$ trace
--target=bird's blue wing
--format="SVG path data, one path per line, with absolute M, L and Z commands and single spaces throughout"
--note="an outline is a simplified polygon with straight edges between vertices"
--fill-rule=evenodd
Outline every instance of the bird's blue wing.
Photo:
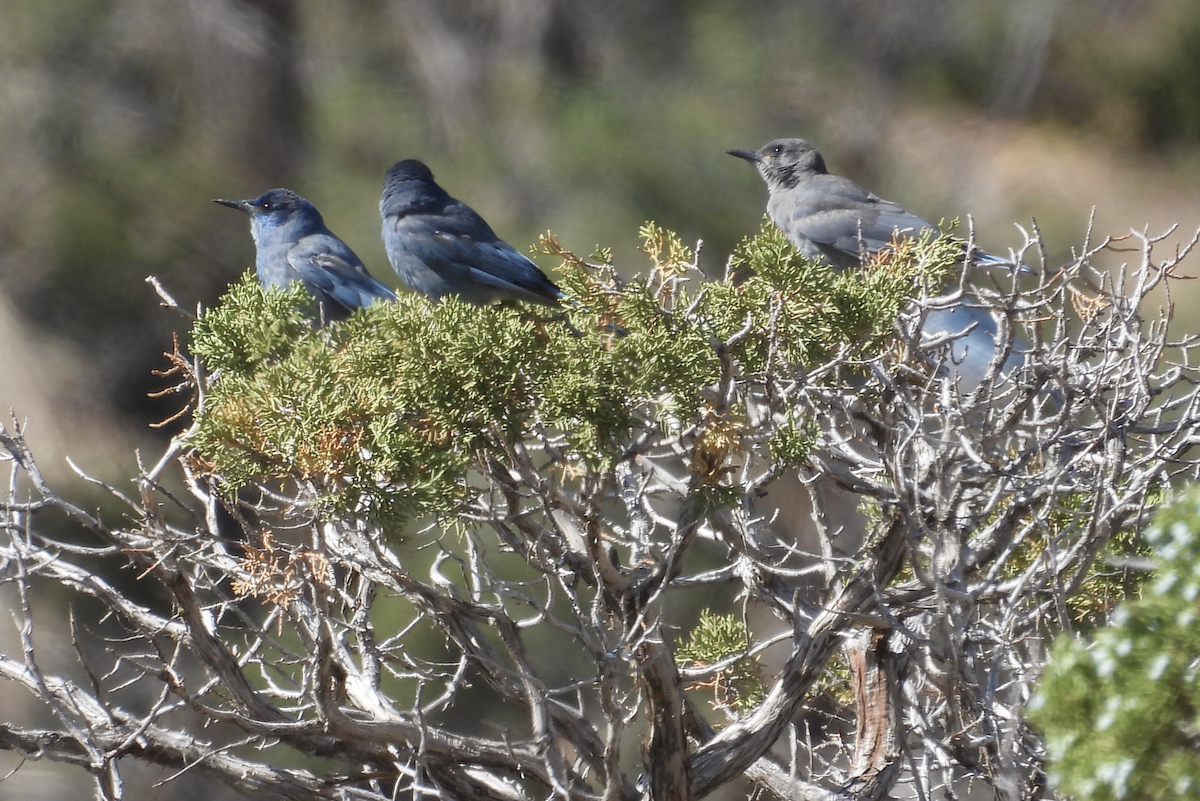
M 432 239 L 440 243 L 447 258 L 468 271 L 472 281 L 500 289 L 505 293 L 542 303 L 555 303 L 563 294 L 529 258 L 520 253 L 507 243 L 498 239 L 482 242 L 440 231 Z
M 360 308 L 380 300 L 395 300 L 396 296 L 392 290 L 371 276 L 358 258 L 340 240 L 328 241 L 331 237 L 315 235 L 303 238 L 288 251 L 288 261 L 291 266 L 310 289 L 319 291 L 350 311 Z
M 483 303 L 506 298 L 526 300 L 555 306 L 562 293 L 532 261 L 498 238 L 480 217 L 463 204 L 454 201 L 449 213 L 427 214 L 412 214 L 385 217 L 384 238 L 393 267 L 411 287 L 435 299 L 454 292 L 470 302 Z
M 927 310 L 922 331 L 922 338 L 927 341 L 949 337 L 949 346 L 945 367 L 953 373 L 961 391 L 968 392 L 974 389 L 985 377 L 996 354 L 996 339 L 998 332 L 997 320 L 987 311 L 979 307 L 959 304 L 945 308 Z M 1024 355 L 1015 349 L 1001 366 L 1001 373 L 1008 373 L 1024 363 Z

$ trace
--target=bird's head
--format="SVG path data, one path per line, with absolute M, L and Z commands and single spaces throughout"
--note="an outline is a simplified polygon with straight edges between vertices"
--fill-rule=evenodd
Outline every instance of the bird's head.
M 386 173 L 385 184 L 397 183 L 408 181 L 432 182 L 435 178 L 428 166 L 419 160 L 415 159 L 407 159 L 395 163 Z
M 402 214 L 421 210 L 443 200 L 446 194 L 434 180 L 433 174 L 427 165 L 417 159 L 406 159 L 396 163 L 387 171 L 380 202 L 380 211 L 385 217 L 391 214 Z
M 216 203 L 239 210 L 251 217 L 252 226 L 255 230 L 281 227 L 290 223 L 300 222 L 305 225 L 323 226 L 322 218 L 316 208 L 304 198 L 291 190 L 282 188 L 271 190 L 254 199 L 245 200 L 215 199 Z
M 823 157 L 808 141 L 797 138 L 774 139 L 756 151 L 740 150 L 728 150 L 728 154 L 747 160 L 754 165 L 770 187 L 792 188 L 807 174 L 826 174 L 827 170 Z

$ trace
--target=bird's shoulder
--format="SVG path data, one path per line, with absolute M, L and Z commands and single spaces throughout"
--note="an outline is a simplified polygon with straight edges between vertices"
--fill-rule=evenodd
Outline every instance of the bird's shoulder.
M 409 253 L 427 263 L 438 264 L 443 269 L 451 268 L 471 271 L 477 280 L 501 287 L 507 287 L 514 283 L 518 285 L 539 284 L 543 277 L 536 264 L 509 244 L 495 236 L 488 228 L 486 232 L 465 229 L 461 226 L 450 224 L 430 226 L 417 236 L 404 236 L 400 244 Z M 481 277 L 482 273 L 497 279 Z
M 445 241 L 460 240 L 464 242 L 487 243 L 499 241 L 497 236 L 485 220 L 467 205 L 451 198 L 448 202 L 420 211 L 415 211 L 393 218 L 392 223 L 396 231 L 403 236 L 436 236 Z
M 406 250 L 427 263 L 435 263 L 447 267 L 454 264 L 458 269 L 487 272 L 504 278 L 525 281 L 533 280 L 541 272 L 530 259 L 505 242 L 492 235 L 487 237 L 469 235 L 445 227 L 428 230 L 423 236 L 407 238 L 404 244 Z
M 297 275 L 310 286 L 318 287 L 341 300 L 340 294 L 350 287 L 366 289 L 370 294 L 382 295 L 385 288 L 371 276 L 362 262 L 352 250 L 339 239 L 330 235 L 305 237 L 299 241 L 288 251 L 287 258 L 288 262 Z
M 811 176 L 796 188 L 793 193 L 798 205 L 823 210 L 827 209 L 871 207 L 881 205 L 895 205 L 863 187 L 852 180 L 843 176 L 828 174 L 817 174 Z
M 818 175 L 811 180 L 789 198 L 771 198 L 775 203 L 774 216 L 791 218 L 792 224 L 814 229 L 811 237 L 824 240 L 844 235 L 843 229 L 848 228 L 883 226 L 889 232 L 896 229 L 918 231 L 933 227 L 926 221 L 894 202 L 880 197 L 847 178 L 831 175 Z
M 315 264 L 333 269 L 346 269 L 365 270 L 364 265 L 350 247 L 332 233 L 323 232 L 302 237 L 289 249 L 287 257 L 293 266 Z

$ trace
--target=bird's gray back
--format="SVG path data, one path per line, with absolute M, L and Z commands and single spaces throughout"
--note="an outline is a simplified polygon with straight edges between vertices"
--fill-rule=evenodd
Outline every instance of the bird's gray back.
M 767 208 L 770 218 L 798 249 L 809 258 L 823 258 L 840 269 L 859 266 L 860 249 L 872 255 L 892 243 L 897 236 L 917 236 L 924 230 L 937 231 L 930 224 L 893 202 L 882 199 L 847 178 L 828 174 L 809 174 L 791 188 L 772 186 Z

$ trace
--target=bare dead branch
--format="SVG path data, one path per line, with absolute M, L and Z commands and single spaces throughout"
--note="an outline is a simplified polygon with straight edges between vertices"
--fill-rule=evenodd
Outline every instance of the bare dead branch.
M 43 729 L 0 725 L 0 748 L 86 769 L 100 798 L 122 797 L 122 758 L 205 775 L 259 798 L 411 798 L 613 801 L 699 798 L 734 780 L 777 798 L 865 801 L 903 793 L 925 799 L 953 796 L 982 783 L 1003 799 L 1040 797 L 1042 750 L 1022 715 L 1051 634 L 1083 618 L 1079 599 L 1104 607 L 1102 585 L 1146 566 L 1125 544 L 1143 527 L 1165 490 L 1200 473 L 1200 337 L 1171 335 L 1171 288 L 1200 234 L 1164 257 L 1161 236 L 1144 231 L 1083 246 L 1069 265 L 1048 269 L 1035 224 L 1018 258 L 1041 265 L 1036 277 L 993 280 L 972 276 L 903 314 L 892 346 L 872 357 L 847 347 L 823 364 L 786 365 L 777 302 L 730 339 L 769 329 L 767 373 L 744 375 L 728 342 L 710 342 L 721 373 L 704 391 L 706 413 L 667 436 L 649 411 L 634 421 L 622 459 L 601 468 L 574 464 L 564 434 L 544 428 L 513 440 L 494 424 L 471 480 L 479 486 L 460 513 L 403 535 L 351 516 L 329 519 L 313 481 L 263 485 L 236 498 L 218 492 L 181 437 L 140 469 L 133 495 L 76 471 L 119 501 L 125 516 L 111 519 L 66 500 L 43 476 L 16 420 L 0 432 L 0 454 L 12 470 L 0 508 L 0 585 L 10 588 L 17 636 L 13 653 L 0 653 L 0 678 L 27 691 L 50 723 Z M 702 664 L 680 664 L 676 613 L 696 603 L 716 605 L 732 598 L 750 628 L 743 644 Z M 963 303 L 995 317 L 997 351 L 976 382 L 960 381 L 952 335 L 922 336 L 928 311 Z M 746 662 L 759 669 L 762 694 L 721 708 L 722 726 L 711 723 L 691 682 L 719 682 Z M 40 645 L 56 614 L 32 600 L 46 586 L 71 595 L 72 665 Z M 805 463 L 780 465 L 767 443 L 800 420 L 813 435 Z M 658 269 L 648 284 L 666 312 L 694 316 L 701 305 L 678 303 L 683 275 Z M 201 414 L 207 376 L 174 349 L 171 376 Z M 1110 275 L 1090 266 L 1097 252 L 1120 249 L 1131 261 Z M 279 768 L 282 751 L 326 760 L 306 770 Z M 157 602 L 130 591 L 131 581 L 161 591 Z M 52 516 L 80 529 L 72 537 L 43 522 Z M 183 313 L 153 279 L 163 303 Z

